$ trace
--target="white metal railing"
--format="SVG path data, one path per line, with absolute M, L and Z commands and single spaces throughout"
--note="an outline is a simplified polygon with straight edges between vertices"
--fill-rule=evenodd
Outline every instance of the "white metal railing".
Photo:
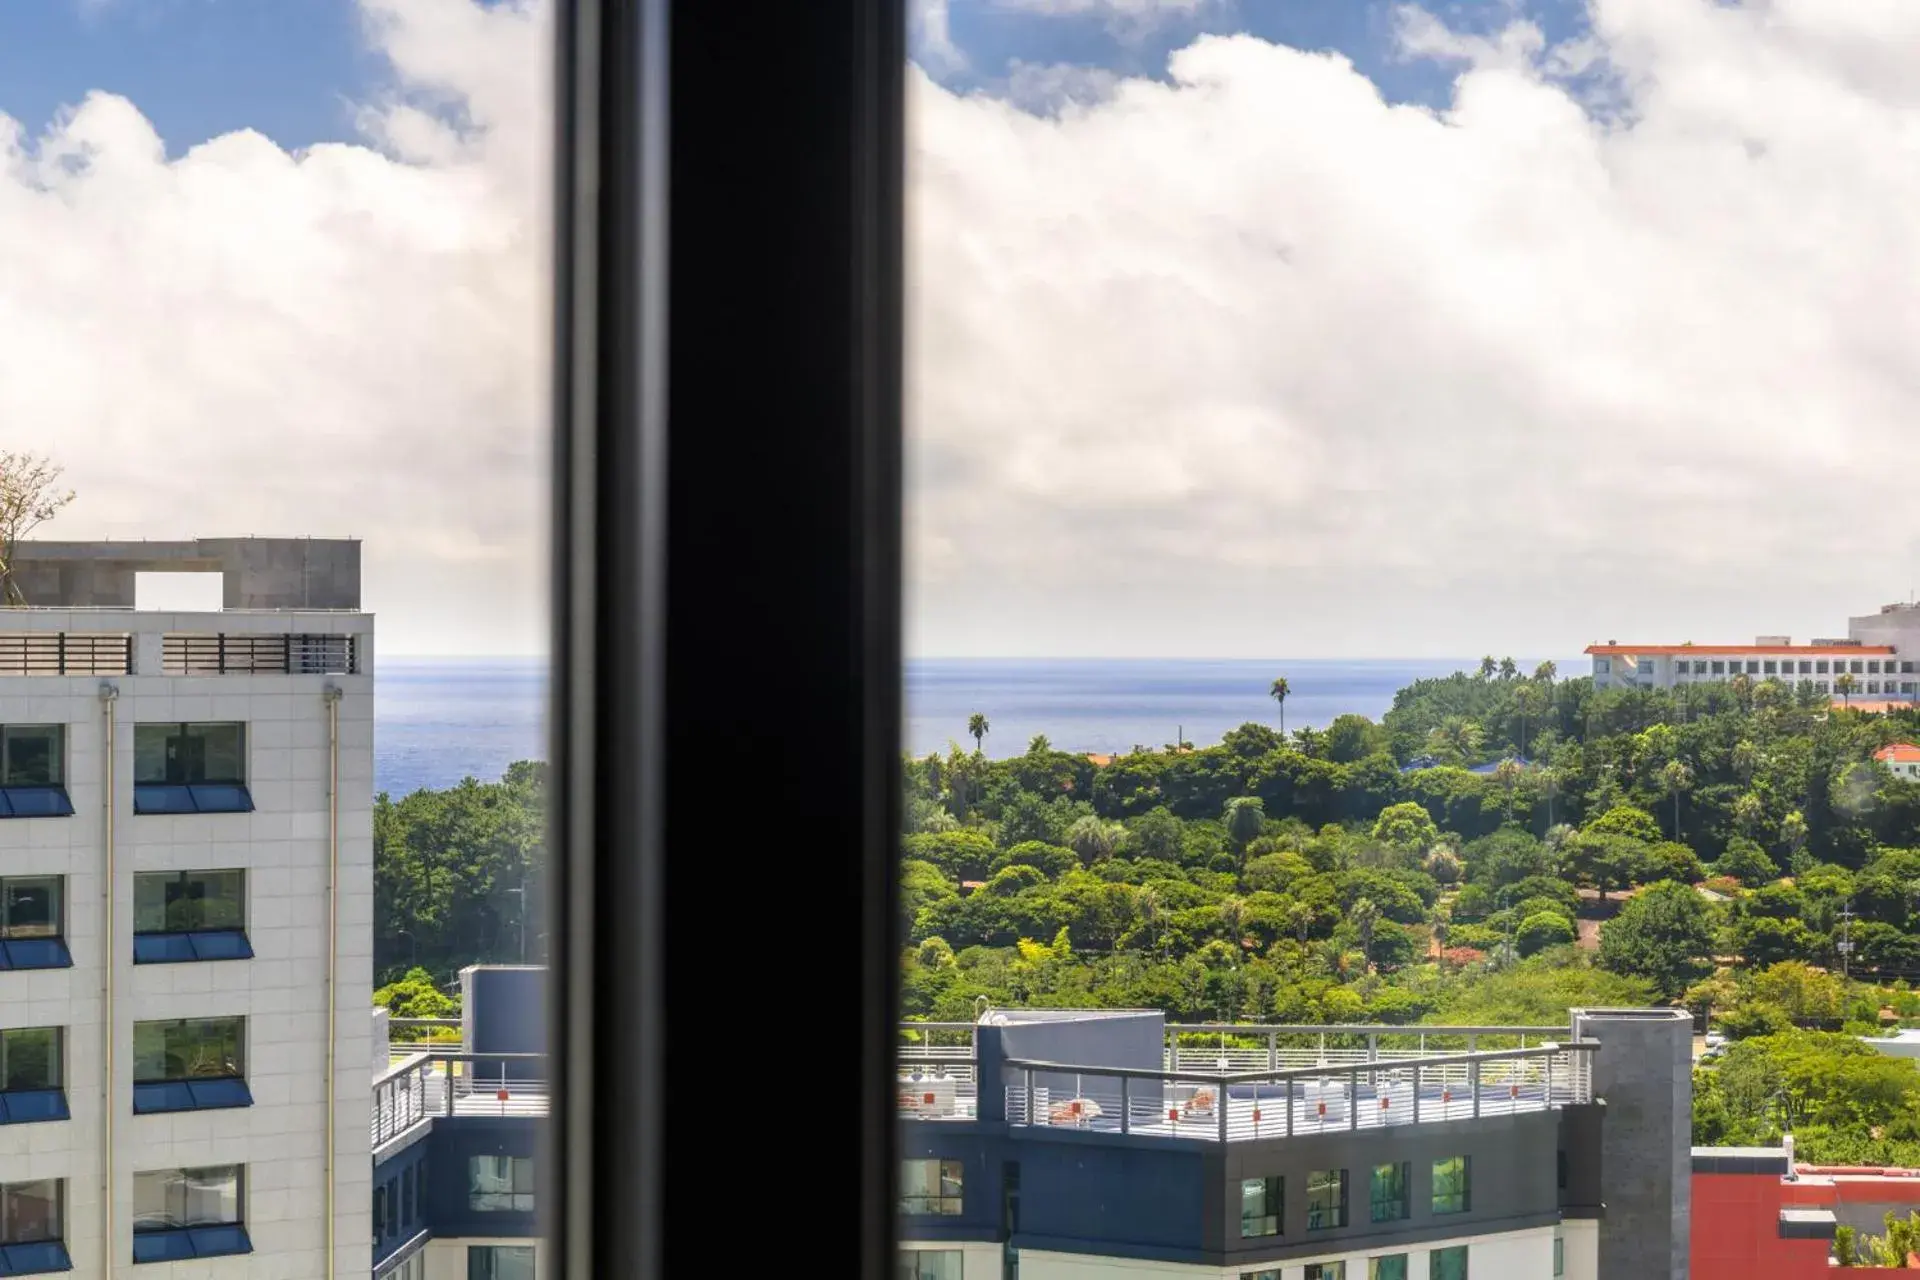
M 551 1101 L 550 1083 L 544 1078 L 529 1078 L 521 1068 L 532 1062 L 545 1066 L 545 1055 L 424 1052 L 404 1058 L 374 1080 L 371 1125 L 372 1145 L 376 1148 L 439 1116 L 545 1116 Z
M 1010 1059 L 1004 1104 L 1008 1123 L 1200 1140 L 1238 1141 L 1542 1111 L 1592 1100 L 1588 1057 L 1596 1043 L 1589 1043 L 1329 1064 L 1291 1070 L 1217 1073 L 1126 1071 Z

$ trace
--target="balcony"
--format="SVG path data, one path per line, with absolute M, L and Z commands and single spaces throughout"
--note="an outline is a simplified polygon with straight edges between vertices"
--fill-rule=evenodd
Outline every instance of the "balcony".
M 1069 1064 L 1010 1059 L 1005 1064 L 1015 1080 L 1005 1086 L 1005 1113 L 1008 1124 L 1220 1142 L 1267 1139 L 1534 1112 L 1592 1100 L 1588 1052 L 1598 1043 L 1441 1055 L 1246 1073 L 1153 1072 L 1082 1068 Z
M 543 1054 L 471 1054 L 441 1051 L 416 1053 L 397 1062 L 374 1080 L 371 1137 L 374 1151 L 438 1118 L 511 1116 L 546 1117 L 551 1093 L 546 1077 L 547 1057 Z
M 982 1071 L 974 1023 L 911 1023 L 902 1028 L 907 1041 L 898 1053 L 897 1100 L 902 1118 L 939 1121 L 1003 1119 L 1010 1125 L 1222 1142 L 1263 1139 L 1542 1111 L 1592 1101 L 1590 1057 L 1598 1042 L 1573 1040 L 1568 1027 L 1166 1026 L 1161 1067 L 1149 1069 L 1007 1057 L 989 1065 L 986 1077 L 996 1096 L 982 1107 Z
M 0 676 L 61 676 L 126 675 L 131 673 L 133 665 L 133 639 L 129 633 L 87 633 L 30 631 L 0 634 Z

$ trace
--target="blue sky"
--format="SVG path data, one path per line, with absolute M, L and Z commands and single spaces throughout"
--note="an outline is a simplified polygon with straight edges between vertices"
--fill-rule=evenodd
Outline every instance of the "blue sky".
M 352 0 L 10 0 L 0 7 L 0 109 L 37 134 L 61 106 L 77 102 L 90 89 L 105 89 L 130 98 L 153 121 L 172 152 L 237 128 L 256 128 L 287 148 L 353 137 L 353 105 L 383 85 L 387 68 L 367 47 Z M 1437 101 L 1448 83 L 1441 69 L 1395 61 L 1389 51 L 1390 0 L 1214 0 L 1197 16 L 1168 19 L 1145 31 L 1116 32 L 1100 12 L 1057 16 L 1031 11 L 1045 0 L 949 0 L 949 33 L 968 61 L 966 68 L 943 71 L 938 78 L 958 89 L 995 88 L 1014 63 L 1079 65 L 1130 74 L 1163 74 L 1168 53 L 1204 31 L 1245 31 L 1295 47 L 1343 51 L 1394 100 Z M 1456 29 L 1486 28 L 1512 15 L 1510 0 L 1462 0 L 1433 6 Z M 1571 32 L 1579 21 L 1582 0 L 1532 0 L 1529 9 L 1553 39 Z

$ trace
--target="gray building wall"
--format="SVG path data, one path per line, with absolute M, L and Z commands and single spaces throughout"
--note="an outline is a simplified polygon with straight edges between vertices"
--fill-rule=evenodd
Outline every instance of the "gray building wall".
M 29 605 L 39 607 L 134 608 L 136 574 L 143 572 L 198 572 L 222 574 L 224 609 L 284 609 L 349 610 L 361 607 L 361 544 L 353 539 L 278 538 L 207 538 L 183 541 L 102 541 L 96 542 L 22 541 L 15 549 L 14 577 Z
M 1600 1131 L 1604 1209 L 1599 1232 L 1599 1280 L 1688 1280 L 1691 1195 L 1691 1018 L 1685 1011 L 1664 1009 L 1574 1010 L 1573 1027 L 1576 1038 L 1596 1038 L 1602 1047 L 1593 1055 L 1593 1093 L 1605 1101 L 1605 1119 Z

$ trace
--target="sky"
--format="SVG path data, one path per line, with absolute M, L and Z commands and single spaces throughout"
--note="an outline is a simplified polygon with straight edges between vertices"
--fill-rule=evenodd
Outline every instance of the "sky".
M 934 655 L 1353 657 L 1573 651 L 1588 643 L 1826 635 L 1920 585 L 1906 461 L 1920 410 L 1920 8 L 1903 0 L 1137 0 L 910 0 L 915 42 L 909 88 L 909 650 Z M 537 650 L 545 632 L 546 17 L 542 0 L 8 0 L 0 25 L 0 447 L 52 452 L 81 496 L 46 532 L 65 537 L 315 532 L 366 539 L 366 591 L 388 652 L 498 654 Z

